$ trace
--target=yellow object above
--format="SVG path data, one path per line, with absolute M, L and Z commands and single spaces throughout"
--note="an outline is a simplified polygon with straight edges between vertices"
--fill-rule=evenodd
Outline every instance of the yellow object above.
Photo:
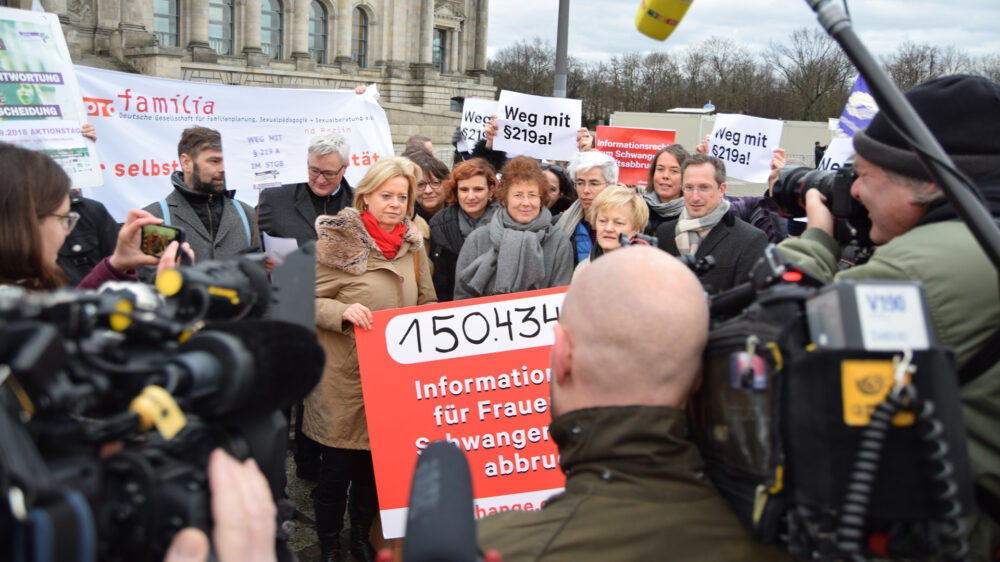
M 674 31 L 690 6 L 693 0 L 641 0 L 635 20 L 636 28 L 643 34 L 656 40 L 663 41 Z

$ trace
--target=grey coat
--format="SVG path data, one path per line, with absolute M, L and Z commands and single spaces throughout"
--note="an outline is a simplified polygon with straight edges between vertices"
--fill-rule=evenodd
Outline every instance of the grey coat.
M 306 183 L 297 183 L 263 190 L 260 197 L 259 208 L 259 225 L 260 231 L 276 237 L 295 238 L 300 246 L 307 242 L 317 239 L 315 224 L 317 212 Z M 342 179 L 339 192 L 331 198 L 326 214 L 335 215 L 342 209 L 353 204 L 353 191 L 346 181 Z
M 753 266 L 763 254 L 768 242 L 767 235 L 762 231 L 735 217 L 731 212 L 727 212 L 723 217 L 702 241 L 694 255 L 699 261 L 710 254 L 715 260 L 715 268 L 700 276 L 700 280 L 712 295 L 748 281 Z M 675 235 L 678 217 L 662 223 L 657 231 L 658 247 L 675 256 L 680 256 L 675 240 Z
M 240 254 L 251 253 L 260 251 L 260 244 L 256 232 L 255 209 L 248 204 L 232 199 L 223 206 L 222 218 L 214 241 L 204 224 L 186 198 L 175 189 L 166 199 L 170 215 L 170 225 L 182 228 L 185 232 L 186 238 L 195 254 L 196 264 L 208 260 L 220 260 Z M 242 205 L 250 228 L 251 240 L 247 239 L 243 222 L 233 204 Z M 154 202 L 143 209 L 159 218 L 163 218 L 160 203 Z

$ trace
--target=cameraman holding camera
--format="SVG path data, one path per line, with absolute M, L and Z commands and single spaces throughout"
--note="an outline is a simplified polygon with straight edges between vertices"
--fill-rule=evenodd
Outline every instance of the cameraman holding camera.
M 990 261 L 920 161 L 883 113 L 877 114 L 868 128 L 854 135 L 857 177 L 851 188 L 851 195 L 865 205 L 872 223 L 870 239 L 879 246 L 867 263 L 837 272 L 841 249 L 833 236 L 834 217 L 819 190 L 811 189 L 804 195 L 809 227 L 799 239 L 789 239 L 778 246 L 784 256 L 812 272 L 833 280 L 856 279 L 917 280 L 923 284 L 927 308 L 940 344 L 955 351 L 961 386 L 962 408 L 976 489 L 976 513 L 966 524 L 973 560 L 995 559 L 1000 541 L 1000 439 L 995 428 L 1000 415 L 1000 307 L 998 277 Z M 1000 139 L 995 132 L 1000 119 L 1000 85 L 981 77 L 954 75 L 928 81 L 907 91 L 905 96 L 958 167 L 979 188 L 990 214 L 1000 218 Z

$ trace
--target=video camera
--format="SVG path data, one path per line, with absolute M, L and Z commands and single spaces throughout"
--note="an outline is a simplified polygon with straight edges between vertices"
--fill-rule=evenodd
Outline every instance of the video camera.
M 692 437 L 705 459 L 708 475 L 757 541 L 784 545 L 794 556 L 815 559 L 856 559 L 867 555 L 961 558 L 966 554 L 960 518 L 973 506 L 971 478 L 953 358 L 935 344 L 919 283 L 898 281 L 853 281 L 828 284 L 784 259 L 772 244 L 755 267 L 749 283 L 711 297 L 712 324 L 706 349 L 701 389 L 693 396 L 690 412 Z
M 158 285 L 166 297 L 139 283 L 110 283 L 97 292 L 62 290 L 52 293 L 28 293 L 17 287 L 0 287 L 0 488 L 5 496 L 0 515 L 0 542 L 4 560 L 161 560 L 176 532 L 187 526 L 200 527 L 210 536 L 212 526 L 206 469 L 209 452 L 221 446 L 239 459 L 253 457 L 268 478 L 274 497 L 282 497 L 288 428 L 281 410 L 304 397 L 320 378 L 324 356 L 315 336 L 311 313 L 302 325 L 263 317 L 283 317 L 282 308 L 302 306 L 286 296 L 312 295 L 311 275 L 299 276 L 308 287 L 269 287 L 261 262 L 248 258 L 207 263 L 161 275 Z M 306 271 L 311 259 L 290 262 Z

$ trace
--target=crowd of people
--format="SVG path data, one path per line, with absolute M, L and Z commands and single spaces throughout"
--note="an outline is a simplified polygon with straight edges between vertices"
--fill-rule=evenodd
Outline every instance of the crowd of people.
M 676 552 L 681 558 L 772 559 L 778 554 L 751 542 L 706 479 L 698 452 L 685 438 L 683 405 L 695 386 L 707 329 L 707 295 L 742 284 L 769 242 L 780 242 L 780 252 L 832 278 L 918 279 L 924 282 L 931 318 L 942 344 L 957 351 L 958 366 L 981 365 L 962 394 L 976 483 L 986 497 L 1000 497 L 995 421 L 1000 414 L 1000 362 L 983 352 L 1000 328 L 997 275 L 907 144 L 880 114 L 855 140 L 858 176 L 851 193 L 870 210 L 873 241 L 881 245 L 868 264 L 840 272 L 830 213 L 817 190 L 807 192 L 808 231 L 791 240 L 769 196 L 728 197 L 725 165 L 700 145 L 691 153 L 679 145 L 665 146 L 650 159 L 646 187 L 620 185 L 615 159 L 592 148 L 588 132 L 579 132 L 580 152 L 570 162 L 542 162 L 493 150 L 496 122 L 487 124 L 485 139 L 451 169 L 436 157 L 426 136 L 412 138 L 402 156 L 382 158 L 353 187 L 345 178 L 350 152 L 349 141 L 334 132 L 317 135 L 308 145 L 307 182 L 265 190 L 256 206 L 236 200 L 226 187 L 220 133 L 200 126 L 185 130 L 177 147 L 181 168 L 171 176 L 171 195 L 129 214 L 123 226 L 110 229 L 93 203 L 70 193 L 68 177 L 48 156 L 11 145 L 0 144 L 0 168 L 6 187 L 0 191 L 0 283 L 47 291 L 70 283 L 92 289 L 104 281 L 137 279 L 142 271 L 176 267 L 181 260 L 208 260 L 261 251 L 261 233 L 316 245 L 316 334 L 327 355 L 322 380 L 300 407 L 295 442 L 299 476 L 318 481 L 313 497 L 322 560 L 344 560 L 340 538 L 348 513 L 351 554 L 358 560 L 376 559 L 369 532 L 379 510 L 353 329 L 370 330 L 373 311 L 570 285 L 553 346 L 552 431 L 567 478 L 567 492 L 535 514 L 510 514 L 483 522 L 481 544 L 498 549 L 508 560 L 576 559 L 586 552 L 636 559 Z M 906 94 L 958 165 L 979 185 L 994 216 L 1000 216 L 999 148 L 987 126 L 1000 118 L 1000 85 L 960 75 L 920 85 Z M 160 259 L 139 251 L 139 231 L 146 224 L 178 225 L 188 233 L 185 246 L 171 243 Z M 972 527 L 973 547 L 995 554 L 1000 534 L 996 519 L 983 506 Z M 714 267 L 695 275 L 670 256 L 714 257 Z M 772 182 L 785 161 L 779 148 L 772 162 Z

